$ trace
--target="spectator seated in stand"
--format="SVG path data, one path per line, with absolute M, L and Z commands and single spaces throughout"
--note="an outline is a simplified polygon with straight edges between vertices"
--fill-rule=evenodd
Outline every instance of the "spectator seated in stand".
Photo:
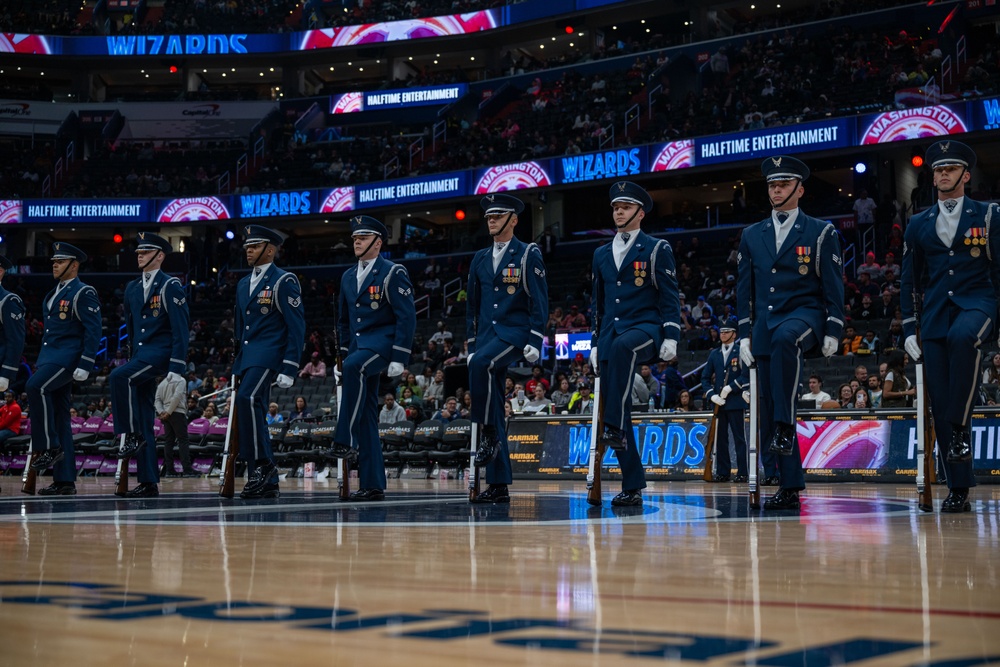
M 522 412 L 526 414 L 553 414 L 553 402 L 546 397 L 546 389 L 540 382 L 534 385 L 532 392 L 532 397 L 522 408 Z
M 438 420 L 445 424 L 461 418 L 457 398 L 453 396 L 450 396 L 445 399 L 444 404 L 441 409 L 437 411 L 433 414 L 432 419 Z
M 401 421 L 407 420 L 406 410 L 396 402 L 395 397 L 392 393 L 386 393 L 384 397 L 384 403 L 379 413 L 379 423 L 392 424 Z
M 313 352 L 310 361 L 299 371 L 299 377 L 304 378 L 324 378 L 327 374 L 327 369 L 326 365 L 320 356 L 319 352 Z
M 307 405 L 305 397 L 300 395 L 301 396 L 296 396 L 294 403 L 294 409 L 290 412 L 288 420 L 291 421 L 298 419 L 305 419 L 310 418 L 312 414 Z
M 279 405 L 275 402 L 271 402 L 268 407 L 268 411 L 266 415 L 266 421 L 268 425 L 279 423 L 283 423 L 285 421 L 283 415 L 279 411 Z M 207 408 L 205 412 L 208 412 Z
M 4 402 L 0 407 L 0 449 L 2 449 L 7 440 L 20 434 L 22 409 L 15 399 L 15 395 L 13 391 L 7 390 L 4 394 Z

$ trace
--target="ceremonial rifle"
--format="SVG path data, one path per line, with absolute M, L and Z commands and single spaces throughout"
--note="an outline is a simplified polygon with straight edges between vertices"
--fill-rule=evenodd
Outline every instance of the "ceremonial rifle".
M 923 354 L 915 362 L 916 387 L 915 404 L 917 422 L 916 481 L 919 510 L 926 512 L 933 512 L 933 498 L 932 485 L 935 475 L 933 459 L 933 450 L 935 439 L 935 432 L 930 407 L 930 402 L 925 380 Z M 919 346 L 921 340 L 920 325 L 922 304 L 918 294 L 914 289 L 913 299 L 917 341 Z

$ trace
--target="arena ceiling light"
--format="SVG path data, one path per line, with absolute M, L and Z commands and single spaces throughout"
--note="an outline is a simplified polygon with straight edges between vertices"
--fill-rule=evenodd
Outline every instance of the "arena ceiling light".
M 860 161 L 855 164 L 854 169 L 856 173 L 860 174 L 864 174 L 867 170 L 867 165 L 863 162 Z

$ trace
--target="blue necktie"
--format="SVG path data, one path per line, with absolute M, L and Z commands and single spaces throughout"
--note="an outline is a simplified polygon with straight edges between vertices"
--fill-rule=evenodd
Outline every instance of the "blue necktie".
M 952 199 L 946 200 L 942 203 L 949 214 L 953 212 L 957 205 L 957 200 Z
M 789 213 L 785 212 L 778 212 L 777 217 L 779 224 L 784 224 L 787 220 L 789 216 Z

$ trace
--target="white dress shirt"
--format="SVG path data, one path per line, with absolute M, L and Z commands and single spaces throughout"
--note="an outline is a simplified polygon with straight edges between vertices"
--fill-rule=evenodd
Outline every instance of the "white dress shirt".
M 254 296 L 257 286 L 269 268 L 271 263 L 260 265 L 254 267 L 251 274 L 250 287 L 250 297 Z
M 625 232 L 617 234 L 614 239 L 612 245 L 613 256 L 617 269 L 620 270 L 625 257 L 631 248 L 635 243 L 638 233 L 638 229 L 631 232 Z
M 144 302 L 148 301 L 151 287 L 156 275 L 160 269 L 156 269 L 150 272 L 144 272 L 143 277 Z
M 947 247 L 951 247 L 954 242 L 962 212 L 962 206 L 964 202 L 964 196 L 951 200 L 942 200 L 938 202 L 939 210 L 935 224 L 935 230 L 938 236 Z M 954 201 L 957 203 L 950 213 L 944 203 L 949 201 Z
M 362 285 L 371 271 L 374 264 L 374 260 L 362 260 L 358 262 L 357 275 L 357 289 L 360 291 Z
M 509 240 L 508 242 L 498 242 L 493 244 L 492 259 L 492 264 L 494 272 L 498 269 L 500 263 L 503 256 L 504 252 L 509 244 Z
M 789 211 L 780 212 L 772 210 L 772 218 L 774 223 L 776 244 L 776 252 L 780 252 L 782 245 L 792 228 L 798 215 L 800 209 L 796 208 Z M 778 213 L 788 213 L 788 216 L 784 223 L 779 222 Z

